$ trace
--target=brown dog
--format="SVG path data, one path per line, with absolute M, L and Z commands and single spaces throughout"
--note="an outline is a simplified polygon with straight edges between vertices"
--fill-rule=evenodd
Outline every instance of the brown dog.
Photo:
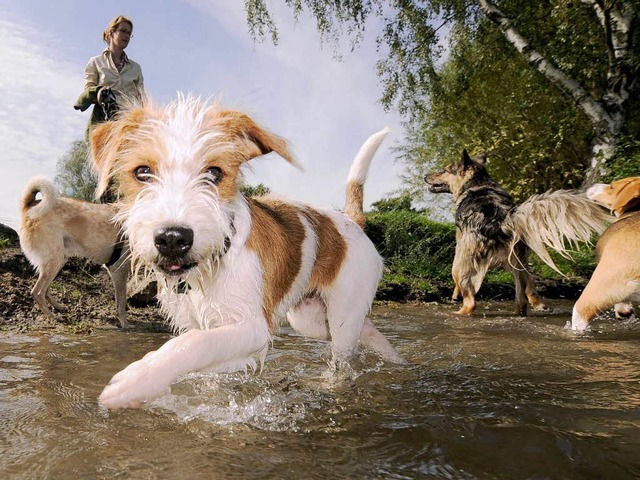
M 589 282 L 574 306 L 572 317 L 572 330 L 584 331 L 594 317 L 605 310 L 615 305 L 617 318 L 633 315 L 633 310 L 631 304 L 618 302 L 631 301 L 640 299 L 640 210 L 640 177 L 631 177 L 608 184 L 596 184 L 587 190 L 587 196 L 594 201 L 609 208 L 618 219 L 602 235 L 596 247 L 598 263 Z
M 22 197 L 19 235 L 21 247 L 26 257 L 39 273 L 38 279 L 31 292 L 37 304 L 47 317 L 53 319 L 54 315 L 48 304 L 58 311 L 65 311 L 66 307 L 54 300 L 49 291 L 49 287 L 67 261 L 72 256 L 81 256 L 106 266 L 114 284 L 118 315 L 121 327 L 125 329 L 128 325 L 126 318 L 126 286 L 130 263 L 127 255 L 118 241 L 119 231 L 112 221 L 114 210 L 113 205 L 97 204 L 70 198 L 57 197 L 52 183 L 47 177 L 37 176 L 28 181 Z M 42 199 L 36 199 L 39 193 Z

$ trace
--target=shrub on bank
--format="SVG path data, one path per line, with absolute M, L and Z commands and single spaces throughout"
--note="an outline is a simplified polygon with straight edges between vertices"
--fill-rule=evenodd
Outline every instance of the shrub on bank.
M 378 298 L 391 300 L 410 299 L 420 300 L 440 297 L 442 287 L 450 284 L 452 290 L 451 266 L 455 249 L 455 227 L 451 224 L 436 222 L 428 219 L 423 213 L 410 210 L 384 212 L 368 212 L 365 230 L 385 260 L 386 270 L 378 292 Z

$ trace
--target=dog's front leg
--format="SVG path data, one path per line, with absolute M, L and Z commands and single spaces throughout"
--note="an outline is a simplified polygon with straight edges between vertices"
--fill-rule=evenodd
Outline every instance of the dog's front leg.
M 177 378 L 188 373 L 225 367 L 237 370 L 251 363 L 253 356 L 265 351 L 269 343 L 269 333 L 266 327 L 260 328 L 247 321 L 240 324 L 226 325 L 210 330 L 191 330 L 168 341 L 159 350 L 150 352 L 115 375 L 98 398 L 108 409 L 135 408 L 169 391 L 170 386 Z

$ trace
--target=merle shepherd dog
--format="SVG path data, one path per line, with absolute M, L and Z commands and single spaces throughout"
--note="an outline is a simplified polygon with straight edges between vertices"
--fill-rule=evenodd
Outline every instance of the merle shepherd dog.
M 513 272 L 516 292 L 516 314 L 526 316 L 528 303 L 536 310 L 545 309 L 544 304 L 536 292 L 533 279 L 527 269 L 530 249 L 553 269 L 559 271 L 549 254 L 547 246 L 567 257 L 569 247 L 578 242 L 589 242 L 594 234 L 603 232 L 612 219 L 603 209 L 590 200 L 581 192 L 574 190 L 561 190 L 533 196 L 518 206 L 509 193 L 491 178 L 485 166 L 486 155 L 471 158 L 465 149 L 462 159 L 449 165 L 442 171 L 431 173 L 425 177 L 430 193 L 452 193 L 455 203 L 456 247 L 452 270 L 455 287 L 453 298 L 462 295 L 463 305 L 458 314 L 471 315 L 476 308 L 475 295 L 478 291 L 488 270 L 497 266 Z

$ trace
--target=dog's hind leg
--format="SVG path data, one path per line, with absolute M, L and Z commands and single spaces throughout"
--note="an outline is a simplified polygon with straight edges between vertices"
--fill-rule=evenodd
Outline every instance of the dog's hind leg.
M 368 317 L 366 316 L 360 336 L 360 342 L 365 346 L 375 351 L 386 361 L 399 364 L 407 363 L 405 359 L 399 354 L 384 335 L 380 332 L 376 328 Z
M 547 308 L 543 300 L 537 292 L 533 278 L 531 275 L 527 275 L 527 280 L 526 284 L 525 293 L 530 304 L 533 310 L 538 311 L 543 311 L 547 309 Z
M 55 319 L 56 317 L 49 307 L 49 303 L 54 309 L 65 312 L 66 308 L 53 299 L 49 291 L 49 287 L 57 275 L 64 265 L 64 258 L 60 261 L 54 260 L 41 265 L 39 269 L 39 276 L 34 286 L 30 292 L 39 307 L 48 318 Z
M 537 293 L 532 275 L 527 270 L 530 249 L 520 241 L 514 248 L 511 259 L 505 267 L 507 269 L 511 269 L 513 273 L 517 292 L 518 288 L 518 281 L 523 282 L 523 289 L 527 299 L 533 310 L 540 311 L 545 310 L 546 307 L 542 299 Z M 516 307 L 516 314 L 521 315 L 526 315 L 526 307 L 524 313 L 520 313 L 520 308 Z M 515 298 L 519 298 L 517 294 Z M 512 256 L 515 254 L 515 258 Z M 520 274 L 516 272 L 521 272 Z
M 627 300 L 640 290 L 640 282 L 636 281 L 624 281 L 624 277 L 617 269 L 613 269 L 607 266 L 607 262 L 602 260 L 596 267 L 589 282 L 576 302 L 573 308 L 571 330 L 583 331 L 587 328 L 592 319 L 602 312 L 612 307 L 618 303 Z
M 68 307 L 60 303 L 52 296 L 50 291 L 48 289 L 47 291 L 46 298 L 49 303 L 54 309 L 55 310 L 61 312 L 66 312 L 68 311 Z
M 527 287 L 527 280 L 529 276 L 527 272 L 513 267 L 512 272 L 514 277 L 515 291 L 515 314 L 521 316 L 527 316 L 527 312 L 528 302 L 526 293 Z
M 120 261 L 107 268 L 114 286 L 117 310 L 117 314 L 121 328 L 125 329 L 129 327 L 126 317 L 127 289 L 127 283 L 130 263 L 126 260 L 120 262 Z
M 330 335 L 327 320 L 327 316 L 325 307 L 322 301 L 317 297 L 310 297 L 304 299 L 287 313 L 287 318 L 291 326 L 305 337 L 324 340 L 330 340 Z M 389 361 L 395 363 L 405 363 L 405 361 L 396 351 L 385 336 L 377 330 L 370 319 L 366 317 L 363 324 L 359 339 L 362 344 L 378 353 L 385 361 Z

